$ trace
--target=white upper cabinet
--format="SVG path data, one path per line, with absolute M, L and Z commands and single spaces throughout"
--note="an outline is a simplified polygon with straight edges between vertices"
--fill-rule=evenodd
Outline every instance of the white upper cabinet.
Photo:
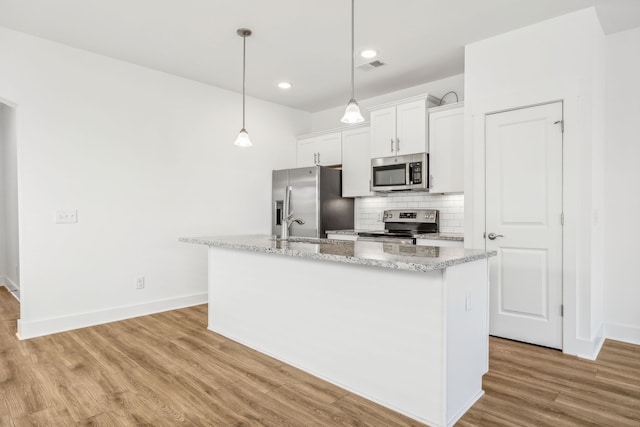
M 443 193 L 464 192 L 464 106 L 461 102 L 429 109 L 429 155 L 430 193 Z
M 371 123 L 371 157 L 374 158 L 428 152 L 427 137 L 427 106 L 434 98 L 425 95 L 394 103 L 372 108 L 370 113 Z
M 335 132 L 307 138 L 299 139 L 297 145 L 297 167 L 305 167 L 317 165 L 326 166 L 333 166 L 342 164 L 342 136 L 341 132 Z
M 371 111 L 370 117 L 371 123 L 371 150 L 370 157 L 375 158 L 386 157 L 395 155 L 396 121 L 396 107 L 394 106 L 378 110 Z
M 397 127 L 396 131 L 397 137 L 396 143 L 397 153 L 400 155 L 427 152 L 428 150 L 427 143 L 426 100 L 421 100 L 401 104 L 397 106 L 396 119 Z
M 370 190 L 370 171 L 371 167 L 370 154 L 370 129 L 368 126 L 355 129 L 342 131 L 342 197 L 354 197 L 369 196 L 374 194 Z

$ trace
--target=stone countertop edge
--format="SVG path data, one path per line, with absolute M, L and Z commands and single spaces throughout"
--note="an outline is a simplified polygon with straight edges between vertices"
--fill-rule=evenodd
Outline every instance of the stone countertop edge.
M 187 237 L 179 238 L 179 242 L 207 245 L 211 247 L 217 247 L 312 259 L 325 260 L 336 262 L 410 271 L 425 272 L 443 269 L 451 266 L 488 258 L 497 255 L 496 251 L 471 250 L 459 248 L 439 248 L 439 250 L 449 255 L 445 257 L 406 256 L 381 253 L 382 244 L 377 242 L 360 242 L 318 239 L 318 243 L 301 242 L 291 241 L 288 248 L 279 248 L 274 246 L 281 243 L 272 236 L 266 235 L 239 235 L 237 236 L 198 237 Z M 369 247 L 375 257 L 354 256 L 354 245 L 364 245 Z M 317 252 L 318 246 L 326 252 Z
M 448 233 L 444 232 L 442 233 L 428 233 L 421 235 L 417 236 L 416 239 L 441 240 L 460 241 L 464 241 L 464 235 L 461 233 Z M 369 232 L 372 230 L 356 229 L 348 229 L 346 230 L 329 230 L 325 232 L 328 234 L 344 235 L 348 235 L 357 236 L 361 232 Z

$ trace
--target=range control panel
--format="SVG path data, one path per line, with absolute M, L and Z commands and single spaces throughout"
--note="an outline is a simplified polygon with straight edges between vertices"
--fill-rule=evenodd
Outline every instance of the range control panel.
M 429 223 L 438 223 L 438 210 L 430 209 L 418 209 L 414 210 L 408 209 L 403 209 L 401 210 L 388 210 L 384 211 L 383 218 L 384 222 L 406 222 Z

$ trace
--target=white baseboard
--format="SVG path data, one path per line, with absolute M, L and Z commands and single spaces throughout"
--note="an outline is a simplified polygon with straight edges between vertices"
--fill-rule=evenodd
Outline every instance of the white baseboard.
M 481 391 L 471 399 L 447 422 L 447 426 L 450 427 L 454 426 L 475 403 L 485 394 L 484 390 L 479 390 Z
M 604 343 L 605 339 L 605 326 L 606 325 L 602 324 L 594 336 L 591 340 L 581 339 L 576 339 L 576 356 L 584 359 L 591 360 L 596 360 L 599 353 Z
M 631 344 L 640 345 L 640 327 L 608 322 L 605 327 L 606 332 L 606 336 L 608 339 L 625 342 Z
M 2 278 L 2 282 L 6 288 L 10 291 L 19 291 L 20 289 L 19 285 L 14 282 L 7 276 L 3 276 Z
M 18 335 L 20 339 L 27 339 L 71 330 L 101 324 L 177 309 L 208 303 L 207 292 L 196 294 L 133 305 L 119 307 L 93 312 L 77 314 L 60 317 L 30 321 L 18 320 Z
M 16 300 L 20 301 L 20 289 L 18 285 L 13 282 L 10 278 L 6 276 L 2 276 L 1 278 L 0 276 L 0 287 L 5 287 L 8 291 Z

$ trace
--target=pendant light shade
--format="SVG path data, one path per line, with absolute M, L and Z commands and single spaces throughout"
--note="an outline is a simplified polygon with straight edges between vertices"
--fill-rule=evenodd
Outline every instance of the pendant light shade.
M 234 143 L 236 146 L 243 147 L 248 147 L 252 146 L 249 136 L 246 130 L 243 127 L 240 132 Z
M 350 124 L 355 123 L 359 123 L 365 121 L 360 111 L 358 104 L 355 99 L 351 99 L 347 105 L 341 122 Z
M 245 86 L 246 64 L 246 38 L 252 35 L 251 29 L 242 28 L 237 30 L 238 35 L 243 38 L 243 62 L 242 107 L 242 128 L 239 134 L 234 143 L 237 146 L 244 147 L 248 147 L 252 146 L 248 133 L 245 128 Z
M 351 98 L 346 107 L 345 112 L 341 120 L 341 122 L 350 124 L 355 123 L 363 122 L 364 120 L 359 107 L 355 99 L 354 80 L 354 57 L 355 53 L 354 44 L 354 4 L 355 0 L 352 0 L 351 15 Z

